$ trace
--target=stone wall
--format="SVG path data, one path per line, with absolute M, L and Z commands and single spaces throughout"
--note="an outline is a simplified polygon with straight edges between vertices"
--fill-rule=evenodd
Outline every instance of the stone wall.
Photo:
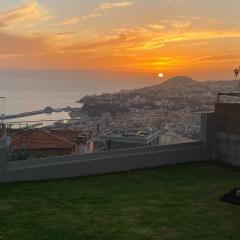
M 215 109 L 216 113 L 216 128 L 215 149 L 215 157 L 216 159 L 235 166 L 240 166 L 240 104 L 221 103 L 216 105 Z

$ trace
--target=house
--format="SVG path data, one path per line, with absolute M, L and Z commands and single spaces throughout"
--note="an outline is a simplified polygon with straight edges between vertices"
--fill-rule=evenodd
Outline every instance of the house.
M 50 132 L 55 135 L 75 144 L 75 153 L 82 153 L 80 154 L 86 153 L 93 152 L 92 148 L 92 144 L 93 144 L 88 133 L 87 135 L 84 130 L 84 132 L 80 130 L 62 129 L 58 129 L 56 130 L 51 130 Z
M 30 130 L 19 133 L 11 138 L 11 149 L 14 151 L 28 150 L 31 151 L 42 152 L 50 154 L 59 155 L 69 155 L 75 152 L 76 150 L 75 144 L 67 139 L 52 133 L 44 129 L 33 129 L 35 130 Z

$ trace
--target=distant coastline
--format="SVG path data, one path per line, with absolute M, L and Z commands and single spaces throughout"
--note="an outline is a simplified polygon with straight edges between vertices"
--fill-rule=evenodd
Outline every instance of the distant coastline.
M 73 108 L 82 106 L 77 101 L 87 95 L 98 95 L 104 93 L 112 93 L 120 91 L 123 89 L 137 89 L 137 88 L 151 85 L 158 82 L 151 79 L 148 81 L 138 80 L 124 80 L 120 81 L 116 80 L 104 80 L 100 79 L 92 80 L 86 80 L 85 77 L 68 74 L 60 77 L 52 75 L 42 77 L 38 75 L 26 78 L 20 74 L 19 78 L 15 77 L 15 78 L 0 76 L 0 96 L 6 97 L 6 102 L 5 107 L 0 100 L 0 114 L 13 115 L 18 113 L 29 112 L 45 108 L 46 106 L 50 106 L 54 108 L 64 108 L 68 106 Z

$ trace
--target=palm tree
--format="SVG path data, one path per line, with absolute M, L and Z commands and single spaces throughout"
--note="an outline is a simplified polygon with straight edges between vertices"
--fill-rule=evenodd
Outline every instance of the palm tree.
M 240 65 L 239 68 L 234 69 L 234 74 L 237 79 L 240 74 Z

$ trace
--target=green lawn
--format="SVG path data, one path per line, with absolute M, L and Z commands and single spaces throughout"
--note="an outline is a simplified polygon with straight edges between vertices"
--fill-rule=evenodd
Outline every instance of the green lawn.
M 219 202 L 219 196 L 240 184 L 240 169 L 238 169 L 215 163 L 197 163 L 182 165 L 170 166 L 153 169 L 117 174 L 88 177 L 66 180 L 31 183 L 5 184 L 0 185 L 0 240 L 43 240 L 47 239 L 68 240 L 78 239 L 83 240 L 143 240 L 160 239 L 173 240 L 177 239 L 184 240 L 236 240 L 240 240 L 240 207 Z

